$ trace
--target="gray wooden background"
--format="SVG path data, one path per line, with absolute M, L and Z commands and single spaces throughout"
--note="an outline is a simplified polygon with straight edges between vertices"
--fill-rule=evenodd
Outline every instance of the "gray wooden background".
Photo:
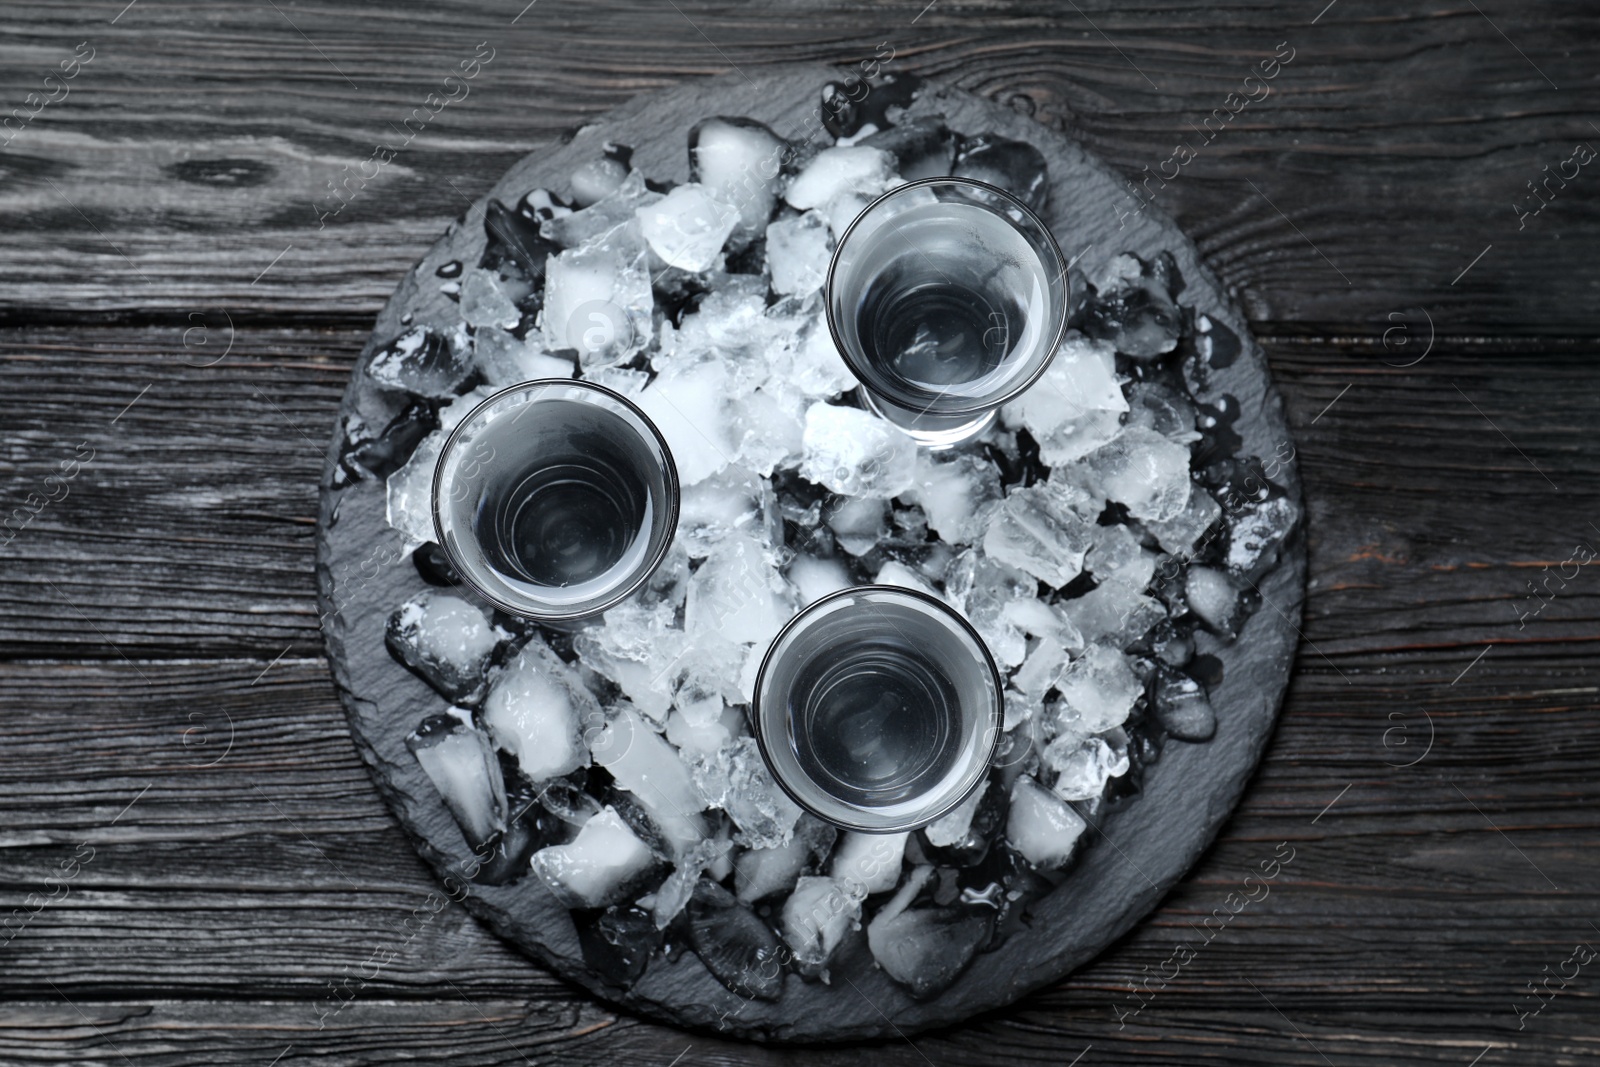
M 1580 1064 L 1600 1061 L 1599 571 L 1586 563 L 1600 550 L 1599 171 L 1577 146 L 1600 148 L 1600 10 L 1583 3 L 1173 2 L 562 2 L 114 2 L 0 6 L 0 451 L 0 983 L 0 1064 L 134 1064 L 849 1064 Z M 1157 193 L 1252 318 L 1286 398 L 1308 492 L 1312 576 L 1303 644 L 1284 716 L 1257 778 L 1215 848 L 1145 924 L 1074 978 L 967 1026 L 866 1048 L 761 1050 L 619 1016 L 505 948 L 456 907 L 428 911 L 432 881 L 381 804 L 352 746 L 323 661 L 312 575 L 317 476 L 341 391 L 378 306 L 435 236 L 518 157 L 635 94 L 721 71 L 794 61 L 855 62 L 889 42 L 906 68 L 991 96 L 1070 134 L 1138 181 L 1187 141 L 1196 154 Z M 451 104 L 338 215 L 319 223 L 316 205 L 486 40 L 495 51 L 466 98 Z M 1284 841 L 1295 854 L 1278 879 L 1174 974 L 1173 954 Z M 1283 42 L 1295 57 L 1213 140 L 1195 130 Z

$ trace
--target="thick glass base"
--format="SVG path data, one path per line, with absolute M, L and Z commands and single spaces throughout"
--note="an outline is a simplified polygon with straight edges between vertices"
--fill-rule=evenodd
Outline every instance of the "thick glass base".
M 863 387 L 857 391 L 867 409 L 881 416 L 911 437 L 920 445 L 935 451 L 950 448 L 983 432 L 996 419 L 997 409 L 991 409 L 975 417 L 969 414 L 950 416 L 904 408 L 881 399 Z

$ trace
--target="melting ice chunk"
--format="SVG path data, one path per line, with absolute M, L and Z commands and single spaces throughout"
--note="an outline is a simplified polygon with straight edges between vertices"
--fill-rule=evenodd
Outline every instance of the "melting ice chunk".
M 551 350 L 576 350 L 582 368 L 598 368 L 618 363 L 641 351 L 652 335 L 653 296 L 645 244 L 636 225 L 625 224 L 603 233 L 548 260 L 541 324 L 545 343 Z
M 843 194 L 857 194 L 869 197 L 885 190 L 895 175 L 895 158 L 883 149 L 867 147 L 830 147 L 822 150 L 796 175 L 785 193 L 785 200 L 798 210 L 824 207 Z
M 846 568 L 839 560 L 801 555 L 795 558 L 789 566 L 788 577 L 799 595 L 800 606 L 804 607 L 833 592 L 849 587 L 853 584 Z
M 558 377 L 571 378 L 577 372 L 571 356 L 552 355 L 546 351 L 538 334 L 530 333 L 526 340 L 519 340 L 505 330 L 493 327 L 479 327 L 474 338 L 474 363 L 486 382 L 498 388 L 542 378 Z
M 366 365 L 366 374 L 383 387 L 433 398 L 450 397 L 471 373 L 471 366 L 466 356 L 464 341 L 418 324 L 376 350 Z
M 1013 785 L 1005 837 L 1022 856 L 1037 867 L 1044 869 L 1060 868 L 1070 859 L 1077 841 L 1086 827 L 1084 819 L 1063 800 L 1044 788 L 1028 775 L 1021 775 Z
M 524 774 L 535 783 L 573 771 L 590 762 L 582 730 L 604 721 L 598 704 L 576 673 L 538 638 L 532 639 L 493 681 L 482 709 L 482 723 L 497 745 L 516 758 Z
M 767 256 L 773 291 L 777 293 L 805 296 L 818 291 L 824 283 L 832 253 L 830 234 L 826 218 L 817 211 L 809 211 L 795 217 L 777 220 L 767 227 Z
M 731 534 L 737 533 L 749 536 L 764 544 L 782 543 L 782 522 L 770 482 L 746 469 L 729 467 L 682 490 L 677 537 L 685 546 L 691 558 L 705 558 L 715 546 Z
M 1132 426 L 1086 459 L 1092 481 L 1107 498 L 1122 503 L 1134 517 L 1144 521 L 1163 522 L 1183 513 L 1188 504 L 1193 484 L 1190 477 L 1190 451 L 1187 446 L 1176 444 L 1154 431 Z
M 663 611 L 643 604 L 636 597 L 623 602 L 605 613 L 602 626 L 584 629 L 575 638 L 574 645 L 583 663 L 614 682 L 645 715 L 659 723 L 671 708 L 675 666 L 688 638 L 683 630 L 673 625 L 671 604 Z
M 711 635 L 722 640 L 766 646 L 795 612 L 788 586 L 771 562 L 768 547 L 744 534 L 732 534 L 715 546 L 690 580 L 686 603 L 685 628 L 697 642 Z
M 769 477 L 779 465 L 791 466 L 803 447 L 803 425 L 799 411 L 779 398 L 776 390 L 768 391 L 775 383 L 769 382 L 767 387 L 759 387 L 731 404 L 728 412 L 729 433 L 734 449 L 733 458 L 758 474 Z
M 787 844 L 763 848 L 753 848 L 741 852 L 734 864 L 736 890 L 740 900 L 752 903 L 777 893 L 790 891 L 804 867 L 826 856 L 836 840 L 837 832 L 833 826 L 804 812 L 796 825 L 794 835 Z
M 723 412 L 727 402 L 728 374 L 724 363 L 709 360 L 692 364 L 668 366 L 637 398 L 637 402 L 666 438 L 676 464 L 681 484 L 690 486 L 721 470 L 731 462 L 737 444 L 730 439 L 729 426 Z
M 1253 598 L 1243 597 L 1240 585 L 1224 572 L 1209 567 L 1191 566 L 1186 576 L 1185 594 L 1190 608 L 1211 631 L 1230 640 L 1236 637 L 1254 605 Z
M 1163 550 L 1178 556 L 1186 557 L 1195 551 L 1221 514 L 1221 507 L 1209 493 L 1197 487 L 1191 491 L 1189 500 L 1183 511 L 1166 521 L 1145 523 L 1146 528 L 1155 535 Z
M 619 786 L 635 795 L 662 831 L 676 860 L 682 862 L 691 848 L 705 837 L 705 822 L 699 815 L 704 803 L 691 779 L 689 770 L 671 744 L 648 727 L 636 712 L 624 707 L 595 736 L 591 746 L 594 762 L 608 770 Z
M 952 907 L 914 908 L 907 906 L 932 874 L 932 867 L 922 867 L 923 877 L 914 876 L 867 926 L 868 945 L 876 961 L 892 979 L 907 987 L 917 999 L 930 997 L 949 987 L 971 961 L 980 946 L 990 938 L 990 920 L 968 909 Z
M 647 190 L 642 173 L 633 169 L 617 187 L 590 206 L 576 212 L 554 213 L 540 224 L 540 235 L 563 248 L 570 249 L 595 239 L 619 226 L 635 221 L 637 208 L 662 200 L 662 194 Z
M 842 359 L 820 312 L 815 312 L 803 327 L 799 343 L 787 354 L 788 366 L 775 371 L 807 397 L 827 399 L 857 386 L 857 381 Z
M 650 850 L 632 831 L 610 805 L 584 823 L 571 843 L 546 847 L 535 853 L 531 861 L 533 871 L 567 907 L 600 908 L 628 897 L 637 880 L 654 864 Z
M 916 447 L 912 439 L 881 418 L 859 409 L 818 403 L 807 410 L 803 442 L 804 452 L 800 469 L 801 475 L 837 493 L 851 496 L 894 497 L 911 487 L 915 479 Z
M 1120 431 L 1121 414 L 1129 409 L 1115 374 L 1115 352 L 1108 343 L 1089 340 L 1074 332 L 1067 337 L 1043 376 L 1029 391 L 1005 406 L 1001 414 L 1006 425 L 1013 428 L 1025 427 L 1039 443 L 1041 460 L 1052 467 L 1080 458 L 1114 438 Z
M 739 210 L 741 230 L 758 233 L 771 216 L 781 182 L 780 171 L 789 148 L 788 143 L 758 121 L 741 117 L 716 117 L 703 120 L 690 130 L 688 140 L 691 181 L 699 182 Z
M 898 882 L 909 833 L 871 834 L 848 832 L 841 836 L 835 848 L 829 870 L 832 877 L 848 885 L 857 886 L 867 895 L 892 889 Z
M 707 968 L 727 989 L 742 997 L 776 1001 L 781 993 L 784 974 L 781 948 L 770 926 L 718 885 L 703 879 L 695 889 L 689 905 L 688 935 L 690 944 Z
M 1100 733 L 1121 725 L 1143 692 L 1143 685 L 1124 655 L 1115 649 L 1093 644 L 1060 677 L 1057 684 L 1063 698 L 1058 715 L 1061 732 L 1084 736 Z
M 914 485 L 901 494 L 902 499 L 921 505 L 927 516 L 928 526 L 945 542 L 953 545 L 971 543 L 981 538 L 988 526 L 995 505 L 1001 498 L 999 476 L 993 465 L 972 454 L 959 454 L 949 459 L 935 459 L 936 453 L 918 450 Z
M 1153 711 L 1158 721 L 1170 734 L 1182 740 L 1195 742 L 1209 740 L 1216 731 L 1217 719 L 1204 688 L 1195 680 L 1176 671 L 1164 668 L 1159 672 L 1153 694 Z
M 507 805 L 505 788 L 500 766 L 487 737 L 455 714 L 428 717 L 405 741 L 460 827 L 469 846 L 476 851 L 491 837 L 505 828 Z
M 794 890 L 785 902 L 782 914 L 782 932 L 798 963 L 805 968 L 817 969 L 823 966 L 846 934 L 859 920 L 864 892 L 860 886 L 821 876 L 803 876 L 798 879 Z
M 1108 781 L 1127 772 L 1131 763 L 1126 750 L 1116 750 L 1101 737 L 1081 739 L 1064 734 L 1045 748 L 1042 758 L 1045 765 L 1056 771 L 1058 776 L 1053 787 L 1054 792 L 1064 800 L 1090 800 L 1101 796 Z
M 1084 558 L 1091 542 L 1094 519 L 1087 494 L 1072 486 L 1047 482 L 1024 488 L 1013 488 L 992 521 L 984 538 L 984 550 L 994 559 L 1018 568 L 1055 587 L 1066 586 L 1081 572 Z
M 1228 566 L 1247 576 L 1256 575 L 1275 561 L 1279 545 L 1299 521 L 1299 507 L 1287 497 L 1274 497 L 1245 508 L 1232 519 L 1226 561 Z M 1209 496 L 1197 490 L 1194 495 L 1210 501 Z M 1212 501 L 1213 508 L 1221 509 Z
M 521 320 L 521 313 L 498 275 L 491 270 L 475 269 L 468 272 L 463 282 L 460 297 L 460 309 L 463 320 L 475 327 L 499 328 L 508 330 L 516 327 Z
M 743 737 L 726 743 L 713 758 L 697 758 L 693 765 L 693 780 L 707 802 L 728 812 L 739 829 L 733 840 L 750 848 L 765 848 L 783 845 L 791 839 L 801 811 L 774 783 L 761 757 L 754 737 Z
M 695 887 L 706 868 L 728 852 L 732 845 L 728 840 L 701 839 L 691 845 L 676 862 L 676 867 L 657 890 L 652 910 L 655 924 L 658 929 L 665 929 L 688 904 Z
M 636 209 L 644 238 L 655 253 L 666 264 L 693 273 L 707 270 L 716 262 L 727 239 L 739 221 L 738 209 L 714 195 L 703 186 L 692 182 L 674 188 L 662 199 Z
M 500 643 L 511 636 L 492 625 L 481 609 L 458 597 L 426 590 L 405 603 L 389 617 L 384 640 L 391 654 L 454 703 L 474 705 L 484 699 L 489 661 Z
M 839 547 L 851 555 L 862 556 L 873 550 L 888 534 L 889 505 L 888 500 L 870 497 L 850 497 L 838 501 L 827 510 L 826 524 L 833 532 Z
M 1006 670 L 1023 662 L 1026 650 L 1023 632 L 1008 616 L 1008 608 L 1017 601 L 1034 601 L 1037 584 L 1027 573 L 990 558 L 975 549 L 966 549 L 951 563 L 945 584 L 947 597 L 972 623 L 1001 667 Z

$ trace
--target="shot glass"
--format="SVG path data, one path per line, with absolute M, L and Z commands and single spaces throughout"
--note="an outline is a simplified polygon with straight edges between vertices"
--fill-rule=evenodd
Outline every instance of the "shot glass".
M 757 677 L 752 713 L 758 746 L 776 783 L 802 808 L 843 829 L 884 833 L 917 829 L 954 809 L 984 781 L 1001 732 L 1003 704 L 1001 675 L 982 640 L 962 616 L 932 596 L 900 587 L 860 586 L 824 596 L 799 613 L 780 632 L 766 653 Z
M 899 186 L 872 201 L 847 228 L 832 257 L 825 287 L 826 314 L 835 345 L 860 383 L 863 402 L 924 445 L 945 448 L 983 431 L 1000 407 L 1036 382 L 1053 358 L 1066 327 L 1068 288 L 1066 265 L 1050 230 L 1020 201 L 990 184 L 967 178 L 938 176 Z
M 623 396 L 593 383 L 560 378 L 535 380 L 506 388 L 477 405 L 448 436 L 435 470 L 431 503 L 439 542 L 462 579 L 488 601 L 509 613 L 567 630 L 621 602 L 642 586 L 661 563 L 675 533 L 679 510 L 679 481 L 668 444 L 648 417 Z

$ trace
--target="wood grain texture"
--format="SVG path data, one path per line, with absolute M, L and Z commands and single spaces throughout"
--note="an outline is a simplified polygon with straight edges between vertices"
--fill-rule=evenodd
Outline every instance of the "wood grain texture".
M 46 106 L 0 153 L 0 309 L 14 321 L 85 311 L 119 315 L 223 306 L 236 316 L 372 314 L 435 235 L 518 157 L 642 91 L 717 72 L 801 60 L 850 63 L 889 43 L 898 64 L 1007 103 L 1076 138 L 1134 180 L 1178 174 L 1151 188 L 1160 207 L 1176 217 L 1253 320 L 1329 324 L 1380 335 L 1394 312 L 1423 307 L 1455 328 L 1551 333 L 1592 330 L 1593 282 L 1565 254 L 1600 235 L 1599 181 L 1583 169 L 1527 221 L 1515 209 L 1583 140 L 1598 143 L 1600 14 L 1577 4 L 1463 5 L 1409 12 L 1372 0 L 1343 0 L 1320 16 L 1303 1 L 1054 5 L 1039 0 L 965 3 L 643 4 L 630 0 L 533 6 L 487 0 L 441 7 L 409 0 L 373 12 L 347 3 L 168 5 L 140 2 L 113 22 L 119 3 L 7 7 L 0 101 L 17 108 L 82 40 L 96 50 L 63 99 Z M 497 51 L 463 100 L 445 107 L 339 216 L 322 225 L 314 205 L 395 130 L 483 40 Z M 1282 42 L 1294 53 L 1263 94 L 1243 79 Z M 1259 96 L 1226 122 L 1203 123 L 1236 92 Z M 1195 158 L 1167 164 L 1183 142 Z
M 1595 978 L 1590 970 L 1519 1031 L 1514 1006 L 1596 923 L 1598 572 L 1586 566 L 1545 604 L 1530 594 L 1600 522 L 1591 167 L 1520 232 L 1512 202 L 1595 131 L 1597 12 L 1582 4 L 1487 2 L 1402 10 L 1375 0 L 1095 3 L 689 4 L 542 2 L 511 26 L 522 2 L 178 5 L 0 5 L 0 115 L 18 106 L 81 40 L 97 57 L 0 155 L 0 498 L 14 508 L 84 440 L 98 456 L 0 555 L 0 916 L 10 915 L 85 839 L 102 852 L 0 955 L 0 1062 L 114 1065 L 322 1063 L 669 1064 L 986 1064 L 1127 1064 L 1591 1064 L 1600 1052 Z M 1298 49 L 1267 100 L 1251 105 L 1159 194 L 1259 327 L 1286 398 L 1311 510 L 1311 585 L 1294 686 L 1261 770 L 1220 840 L 1149 921 L 1070 981 L 960 1029 L 856 1050 L 771 1052 L 615 1016 L 520 958 L 452 906 L 408 943 L 400 925 L 435 884 L 380 804 L 351 746 L 320 656 L 312 571 L 318 448 L 373 315 L 417 254 L 518 156 L 641 91 L 727 70 L 802 60 L 852 62 L 889 40 L 907 65 L 1039 116 L 1133 176 L 1156 167 L 1280 40 Z M 311 204 L 485 38 L 500 50 L 468 100 L 452 106 L 341 216 L 319 231 Z M 1114 1012 L 1276 842 L 1299 850 L 1269 898 L 1243 912 L 1123 1030 Z M 398 958 L 320 1031 L 318 1010 L 377 947 L 402 947 Z M 233 316 L 237 346 L 213 367 L 192 312 L 214 345 Z M 1427 336 L 1426 311 L 1440 338 L 1424 362 L 1394 341 Z M 214 760 L 226 713 L 237 723 L 235 749 Z

